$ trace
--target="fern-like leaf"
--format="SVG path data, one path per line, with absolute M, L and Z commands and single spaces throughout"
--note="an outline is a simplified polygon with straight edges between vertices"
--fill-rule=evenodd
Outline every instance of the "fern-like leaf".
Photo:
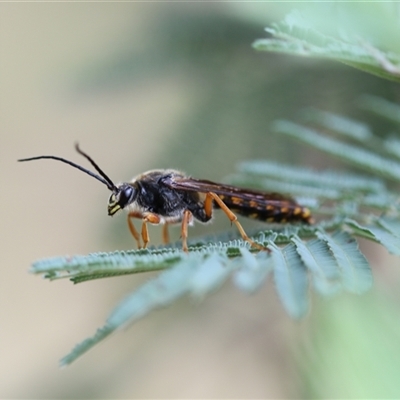
M 369 141 L 373 136 L 372 130 L 370 129 L 368 125 L 362 122 L 339 115 L 329 112 L 320 110 L 313 108 L 309 108 L 303 112 L 303 116 L 306 122 L 314 122 L 332 131 L 358 141 Z
M 70 363 L 89 350 L 95 345 L 116 330 L 136 321 L 146 315 L 151 311 L 160 307 L 168 305 L 185 294 L 191 291 L 197 295 L 203 295 L 217 285 L 222 283 L 227 277 L 227 271 L 223 266 L 223 258 L 216 253 L 205 259 L 191 255 L 186 256 L 172 268 L 162 272 L 158 277 L 146 283 L 133 293 L 127 296 L 113 311 L 107 319 L 105 326 L 99 329 L 94 336 L 85 340 L 74 348 L 71 353 L 61 360 L 61 364 L 65 365 Z
M 356 293 L 362 293 L 369 289 L 372 285 L 372 274 L 368 262 L 359 250 L 356 240 L 344 231 L 338 231 L 331 235 L 321 232 L 317 232 L 318 238 L 326 242 L 333 254 L 337 262 L 340 267 L 343 285 L 346 290 Z
M 322 31 L 320 27 L 316 28 L 308 17 L 295 9 L 285 17 L 283 21 L 274 24 L 265 29 L 273 38 L 259 39 L 254 42 L 253 46 L 256 50 L 261 51 L 280 52 L 305 57 L 310 57 L 334 60 L 383 78 L 395 81 L 400 82 L 400 55 L 389 51 L 380 50 L 371 43 L 365 39 L 361 40 L 359 36 L 356 32 L 347 33 L 343 27 L 336 27 L 336 31 L 328 33 Z
M 273 267 L 272 260 L 266 252 L 260 252 L 255 255 L 249 252 L 246 248 L 242 248 L 241 251 L 242 258 L 237 261 L 241 266 L 235 273 L 233 276 L 233 281 L 238 288 L 248 293 L 253 293 L 260 288 L 267 278 Z
M 346 224 L 352 229 L 354 234 L 365 238 L 371 240 L 373 240 L 381 244 L 391 253 L 395 255 L 400 255 L 400 239 L 398 234 L 394 234 L 383 227 L 378 224 L 361 225 L 360 223 L 351 219 L 346 219 Z
M 399 181 L 400 179 L 400 163 L 380 156 L 370 151 L 364 149 L 360 146 L 352 145 L 327 137 L 312 129 L 287 121 L 280 120 L 274 123 L 273 128 L 276 132 L 283 133 L 291 136 L 318 149 L 326 152 L 341 159 L 366 170 L 384 177 Z
M 329 249 L 329 247 L 326 241 L 319 239 L 314 239 L 307 242 L 302 241 L 299 237 L 295 236 L 291 239 L 295 245 L 297 250 L 305 265 L 311 273 L 313 280 L 313 284 L 316 291 L 323 295 L 330 295 L 338 293 L 342 287 L 340 276 L 339 264 Z
M 308 311 L 308 279 L 307 270 L 293 243 L 290 243 L 282 249 L 276 246 L 272 246 L 272 259 L 274 271 L 274 280 L 278 294 L 287 312 L 294 318 L 301 318 Z
M 400 123 L 400 105 L 379 97 L 370 95 L 364 95 L 359 98 L 357 103 L 361 108 L 398 124 Z

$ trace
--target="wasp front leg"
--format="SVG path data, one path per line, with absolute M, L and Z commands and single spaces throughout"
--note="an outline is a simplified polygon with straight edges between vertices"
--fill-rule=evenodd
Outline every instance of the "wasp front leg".
M 144 245 L 143 246 L 145 249 L 150 240 L 148 232 L 147 223 L 158 224 L 160 223 L 161 219 L 158 215 L 151 213 L 145 213 L 142 219 L 142 229 L 141 233 Z
M 144 214 L 135 212 L 130 212 L 128 215 L 128 223 L 129 229 L 132 235 L 136 241 L 139 249 L 142 248 L 140 237 L 142 238 L 143 242 L 143 248 L 147 248 L 146 247 L 150 240 L 148 232 L 147 223 L 158 224 L 160 223 L 160 218 L 157 214 L 148 213 Z M 133 218 L 137 218 L 142 220 L 141 234 L 137 231 L 131 219 Z
M 209 191 L 206 195 L 204 206 L 205 212 L 207 216 L 211 216 L 212 208 L 212 201 L 215 201 L 221 209 L 225 213 L 229 220 L 235 224 L 242 238 L 249 243 L 254 247 L 261 250 L 265 250 L 270 251 L 267 248 L 255 242 L 249 238 L 242 226 L 237 219 L 237 217 L 221 199 L 217 194 Z
M 129 229 L 132 235 L 136 241 L 137 242 L 137 246 L 139 249 L 142 248 L 140 238 L 140 236 L 133 223 L 131 219 L 134 218 L 138 218 L 142 219 L 142 215 L 138 213 L 133 212 L 129 212 L 131 213 L 128 213 L 127 220 Z

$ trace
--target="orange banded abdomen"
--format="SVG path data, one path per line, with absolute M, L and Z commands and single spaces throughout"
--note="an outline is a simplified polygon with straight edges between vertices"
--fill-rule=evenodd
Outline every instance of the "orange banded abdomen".
M 261 199 L 255 198 L 250 200 L 235 196 L 218 195 L 230 210 L 246 217 L 270 223 L 275 222 L 279 223 L 292 222 L 301 222 L 309 224 L 312 223 L 311 213 L 309 209 L 300 205 L 291 199 L 273 200 L 269 200 L 265 198 Z M 214 202 L 215 209 L 220 207 Z

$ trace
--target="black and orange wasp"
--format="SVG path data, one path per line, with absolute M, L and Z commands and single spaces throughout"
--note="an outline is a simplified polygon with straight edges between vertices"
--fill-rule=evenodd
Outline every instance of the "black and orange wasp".
M 73 162 L 57 156 L 39 156 L 17 160 L 22 162 L 43 159 L 51 159 L 61 161 L 82 171 L 103 183 L 112 192 L 108 202 L 108 215 L 112 216 L 124 208 L 128 213 L 128 226 L 139 248 L 146 247 L 149 242 L 148 224 L 163 224 L 163 243 L 169 243 L 168 225 L 181 223 L 182 249 L 187 252 L 188 226 L 193 224 L 194 220 L 206 223 L 212 219 L 213 209 L 220 209 L 224 212 L 231 222 L 235 224 L 242 238 L 258 249 L 266 250 L 266 248 L 248 237 L 234 212 L 249 218 L 260 220 L 266 222 L 301 222 L 309 224 L 312 220 L 310 211 L 300 205 L 292 198 L 276 193 L 266 193 L 189 177 L 177 170 L 169 169 L 151 170 L 137 176 L 130 181 L 116 185 L 84 151 L 76 144 L 76 151 L 87 159 L 95 169 L 99 175 Z M 142 220 L 141 234 L 137 231 L 132 221 L 134 217 Z

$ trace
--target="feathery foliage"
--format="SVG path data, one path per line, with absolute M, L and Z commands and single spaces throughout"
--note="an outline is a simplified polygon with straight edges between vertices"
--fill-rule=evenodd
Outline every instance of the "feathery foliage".
M 324 26 L 315 23 L 310 16 L 306 18 L 299 10 L 294 10 L 286 16 L 284 20 L 265 29 L 273 38 L 257 39 L 252 45 L 256 50 L 278 52 L 294 55 L 334 60 L 386 79 L 400 82 L 400 55 L 392 51 L 379 49 L 370 41 L 360 37 L 360 33 L 353 29 L 361 19 L 353 15 L 353 26 L 340 26 L 340 29 L 328 29 L 332 26 L 328 23 Z M 384 20 L 398 24 L 398 22 L 388 18 Z M 337 21 L 330 13 L 328 17 Z

